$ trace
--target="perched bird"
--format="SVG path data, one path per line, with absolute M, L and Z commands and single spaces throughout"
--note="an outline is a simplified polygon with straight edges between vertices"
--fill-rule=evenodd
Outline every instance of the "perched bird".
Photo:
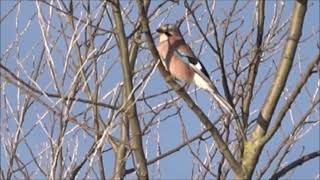
M 173 76 L 177 79 L 183 81 L 187 83 L 193 83 L 200 88 L 204 89 L 209 92 L 218 103 L 222 107 L 229 112 L 233 114 L 234 111 L 232 106 L 222 97 L 213 83 L 210 79 L 209 75 L 203 65 L 200 61 L 194 54 L 192 50 L 184 40 L 178 27 L 172 24 L 165 24 L 160 26 L 157 30 L 159 34 L 159 43 L 157 47 L 161 60 L 163 64 L 167 71 Z

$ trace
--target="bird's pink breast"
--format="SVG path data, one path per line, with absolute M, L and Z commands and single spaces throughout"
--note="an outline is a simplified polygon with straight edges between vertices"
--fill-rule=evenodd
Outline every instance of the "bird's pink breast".
M 189 82 L 189 83 L 193 81 L 194 72 L 190 67 L 190 66 L 185 63 L 181 60 L 177 59 L 179 58 L 175 56 L 177 55 L 173 55 L 173 56 L 170 63 L 169 68 L 170 73 L 176 78 L 183 81 Z
M 172 76 L 173 76 L 179 80 L 188 82 L 192 82 L 193 78 L 194 72 L 189 65 L 188 65 L 177 57 L 174 52 L 174 47 L 171 47 L 168 42 L 169 41 L 164 41 L 159 44 L 157 48 L 159 53 L 159 54 L 166 64 Z

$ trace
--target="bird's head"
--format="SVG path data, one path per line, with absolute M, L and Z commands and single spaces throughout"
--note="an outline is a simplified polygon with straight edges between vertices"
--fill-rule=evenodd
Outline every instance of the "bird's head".
M 165 41 L 169 39 L 174 39 L 179 40 L 177 39 L 182 39 L 182 37 L 179 29 L 176 25 L 172 24 L 164 24 L 160 26 L 157 30 L 157 32 L 158 32 L 160 36 L 159 39 L 161 40 L 159 40 L 160 42 Z

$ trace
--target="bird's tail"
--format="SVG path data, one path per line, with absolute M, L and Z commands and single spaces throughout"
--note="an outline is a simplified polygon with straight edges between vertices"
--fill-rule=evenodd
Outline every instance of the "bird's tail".
M 214 100 L 216 100 L 220 106 L 221 106 L 230 113 L 233 114 L 234 112 L 234 110 L 232 106 L 228 103 L 226 99 L 219 94 L 219 92 L 215 91 L 212 87 L 210 90 L 209 88 L 209 93 L 213 96 Z

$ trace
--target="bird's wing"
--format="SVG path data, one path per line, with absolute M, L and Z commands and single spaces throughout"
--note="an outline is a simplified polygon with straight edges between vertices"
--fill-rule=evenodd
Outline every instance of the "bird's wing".
M 184 46 L 182 45 L 176 49 L 174 53 L 176 53 L 174 54 L 185 63 L 189 65 L 193 70 L 203 78 L 209 82 L 210 80 L 211 82 L 209 75 L 207 71 L 203 65 L 198 58 L 195 57 L 191 49 L 186 45 Z
M 217 89 L 212 82 L 206 70 L 200 61 L 200 60 L 195 57 L 189 47 L 185 47 L 183 48 L 179 48 L 174 51 L 175 55 L 179 57 L 182 61 L 186 63 L 199 75 L 202 80 L 199 81 L 204 82 L 206 83 L 200 83 L 202 84 L 206 84 L 201 88 L 204 88 L 209 91 L 217 102 L 229 112 L 232 113 L 234 112 L 233 108 L 220 94 Z

